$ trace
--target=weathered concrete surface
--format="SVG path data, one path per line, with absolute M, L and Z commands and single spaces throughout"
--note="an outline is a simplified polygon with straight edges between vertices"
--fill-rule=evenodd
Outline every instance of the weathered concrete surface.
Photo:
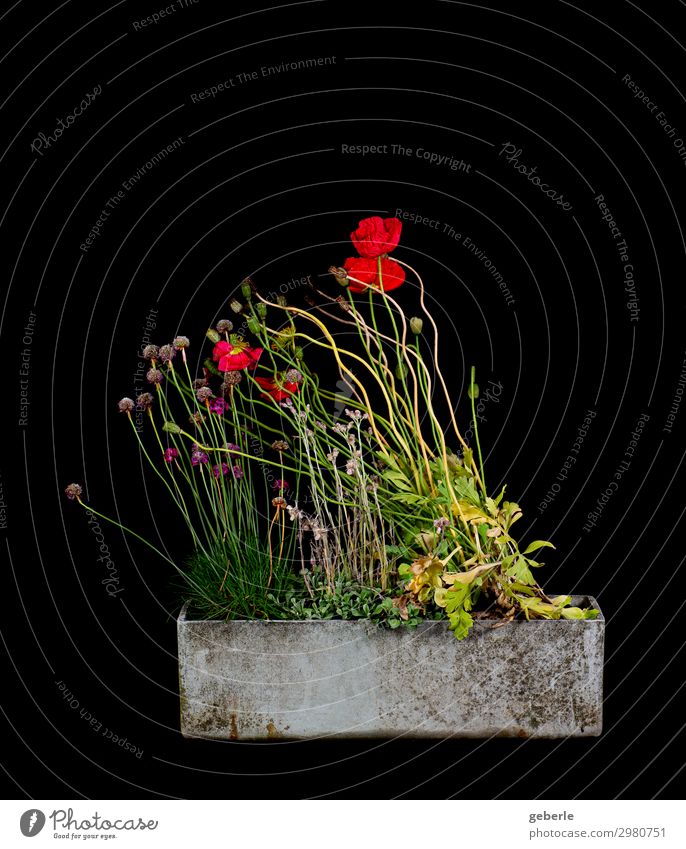
M 185 608 L 178 620 L 179 661 L 182 733 L 188 737 L 254 740 L 335 737 L 529 737 L 550 738 L 599 735 L 602 727 L 602 687 L 605 619 L 582 621 L 545 621 L 517 622 L 495 629 L 477 621 L 471 636 L 459 643 L 441 622 L 424 622 L 416 631 L 383 629 L 366 621 L 193 621 L 185 618 Z M 598 606 L 594 599 L 573 600 Z

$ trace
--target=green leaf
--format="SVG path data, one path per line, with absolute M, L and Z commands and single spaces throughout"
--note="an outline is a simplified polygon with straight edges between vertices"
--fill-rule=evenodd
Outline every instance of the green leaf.
M 453 631 L 455 637 L 459 640 L 466 638 L 473 625 L 473 620 L 470 614 L 463 610 L 461 610 L 449 615 L 449 630 Z
M 576 607 L 565 607 L 560 610 L 560 614 L 562 618 L 570 620 L 577 620 L 585 618 L 584 613 L 580 608 Z
M 541 548 L 545 547 L 556 548 L 553 544 L 548 541 L 540 540 L 536 540 L 528 545 L 526 549 L 521 553 L 526 554 L 531 553 Z

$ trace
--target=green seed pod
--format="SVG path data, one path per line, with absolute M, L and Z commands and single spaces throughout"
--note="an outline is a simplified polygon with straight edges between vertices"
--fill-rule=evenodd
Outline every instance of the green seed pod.
M 411 331 L 414 335 L 418 335 L 422 333 L 423 325 L 423 320 L 418 317 L 412 317 L 410 320 L 410 327 Z
M 468 389 L 467 394 L 470 399 L 475 399 L 479 397 L 479 388 L 477 383 L 472 383 Z
M 241 290 L 243 297 L 248 301 L 252 296 L 253 289 L 252 282 L 250 278 L 246 278 L 241 284 Z
M 267 315 L 267 306 L 263 303 L 258 303 L 255 308 L 258 315 L 261 319 L 265 319 Z
M 260 331 L 260 324 L 256 317 L 250 317 L 247 321 L 247 327 L 250 332 L 257 335 Z
M 176 423 L 167 421 L 162 425 L 162 430 L 169 433 L 177 434 L 181 433 L 181 429 Z
M 395 370 L 395 374 L 398 379 L 404 381 L 407 376 L 408 372 L 407 366 L 403 363 L 398 363 Z
M 206 332 L 206 336 L 211 342 L 216 343 L 220 340 L 220 334 L 213 328 L 209 328 Z

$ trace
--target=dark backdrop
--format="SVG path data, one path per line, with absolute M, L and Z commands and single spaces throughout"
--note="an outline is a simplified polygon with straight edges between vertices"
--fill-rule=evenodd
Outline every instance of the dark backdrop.
M 256 10 L 249 3 L 178 2 L 168 7 L 156 2 L 6 4 L 0 38 L 2 82 L 2 275 L 8 286 L 0 331 L 5 433 L 1 457 L 3 590 L 2 618 L 5 793 L 38 797 L 597 797 L 674 795 L 683 740 L 682 657 L 682 474 L 684 420 L 683 194 L 686 159 L 683 4 L 646 2 L 477 4 L 433 1 L 408 5 L 300 2 Z M 398 255 L 421 270 L 442 332 L 441 362 L 455 395 L 464 397 L 469 366 L 476 365 L 482 387 L 496 386 L 482 414 L 490 486 L 507 479 L 509 495 L 524 506 L 523 534 L 555 541 L 542 580 L 552 591 L 594 594 L 607 617 L 605 732 L 599 739 L 559 741 L 311 742 L 262 745 L 190 743 L 179 735 L 174 616 L 178 607 L 168 567 L 113 528 L 102 525 L 118 593 L 108 594 L 95 536 L 82 510 L 61 495 L 67 482 L 81 481 L 93 506 L 143 532 L 159 532 L 175 557 L 184 553 L 174 517 L 162 493 L 150 484 L 115 400 L 144 387 L 136 382 L 137 351 L 146 334 L 163 343 L 179 331 L 192 337 L 194 363 L 207 324 L 226 315 L 226 300 L 248 273 L 266 289 L 298 297 L 303 276 L 331 287 L 321 274 L 350 254 L 348 234 L 362 216 L 407 214 Z M 96 730 L 98 724 L 127 739 L 142 755 L 120 748 Z M 397 293 L 410 315 L 416 312 L 416 290 L 408 285 Z M 563 469 L 586 418 L 590 420 L 572 468 Z M 147 170 L 151 156 L 177 141 L 168 156 Z M 618 487 L 601 501 L 628 450 Z M 537 175 L 554 191 L 551 199 L 530 178 Z M 641 416 L 645 425 L 635 446 L 629 446 Z M 362 145 L 379 148 L 365 155 L 347 149 Z M 84 245 L 100 217 L 100 233 Z

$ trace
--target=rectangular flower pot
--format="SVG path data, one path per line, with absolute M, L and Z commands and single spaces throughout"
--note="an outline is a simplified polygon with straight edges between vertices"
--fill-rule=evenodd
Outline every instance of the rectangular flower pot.
M 189 619 L 185 606 L 178 619 L 181 731 L 185 737 L 236 740 L 408 737 L 417 738 L 484 737 L 557 738 L 600 735 L 602 726 L 602 692 L 605 622 L 601 613 L 596 620 L 518 621 L 494 628 L 492 622 L 477 621 L 468 639 L 457 641 L 443 621 L 424 622 L 416 630 L 383 628 L 368 621 L 200 621 Z M 593 598 L 574 597 L 571 604 L 598 606 Z

